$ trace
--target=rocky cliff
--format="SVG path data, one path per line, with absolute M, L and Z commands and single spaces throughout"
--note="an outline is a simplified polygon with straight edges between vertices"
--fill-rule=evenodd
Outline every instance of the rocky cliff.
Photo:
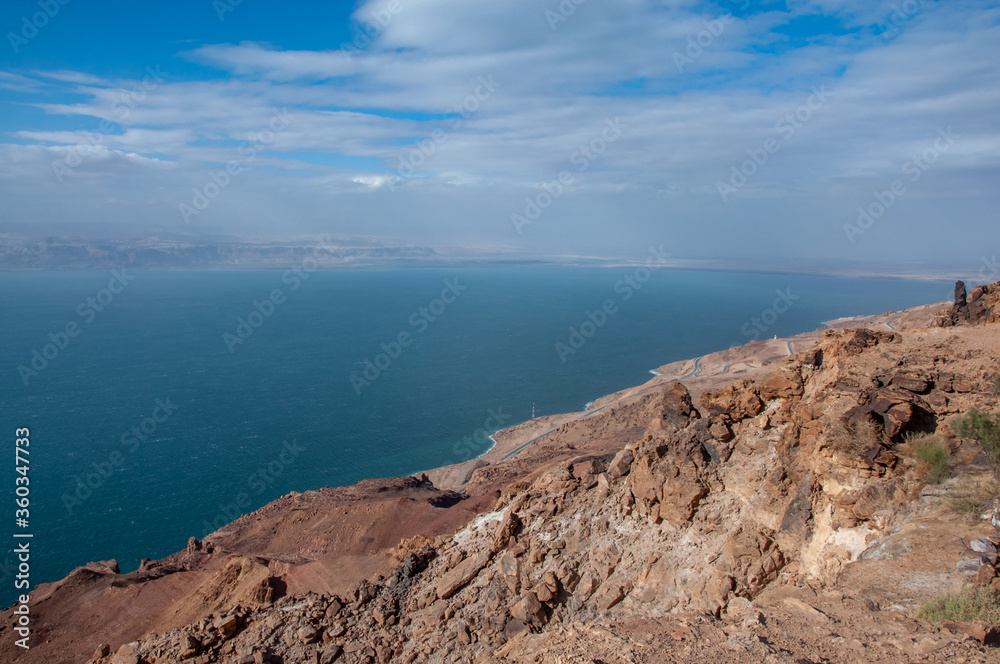
M 998 283 L 946 310 L 939 307 L 864 320 L 799 339 L 797 353 L 745 362 L 745 369 L 673 380 L 667 376 L 608 398 L 586 413 L 562 417 L 515 452 L 470 467 L 452 487 L 436 487 L 427 477 L 380 481 L 286 496 L 163 561 L 147 561 L 139 571 L 122 576 L 113 562 L 83 566 L 61 582 L 38 587 L 33 597 L 37 644 L 27 653 L 11 647 L 9 610 L 0 637 L 4 661 L 62 661 L 128 664 L 189 661 L 250 664 L 268 662 L 695 662 L 998 661 L 991 645 L 1000 632 L 990 624 L 932 623 L 917 619 L 920 604 L 970 584 L 997 590 L 994 513 L 963 518 L 954 511 L 957 500 L 975 490 L 996 496 L 992 466 L 977 441 L 957 435 L 954 419 L 972 409 L 997 412 L 995 377 L 1000 373 L 1000 328 L 996 324 Z M 934 477 L 916 449 L 932 433 L 946 451 L 946 476 Z

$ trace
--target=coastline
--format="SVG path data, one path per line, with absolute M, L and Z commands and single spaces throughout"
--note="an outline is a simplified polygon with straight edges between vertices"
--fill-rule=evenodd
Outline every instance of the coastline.
M 579 488 L 574 499 L 608 516 L 648 530 L 654 544 L 673 530 L 629 516 L 620 500 L 606 501 L 609 490 L 622 485 L 621 472 L 594 474 L 641 441 L 665 433 L 670 410 L 713 407 L 704 394 L 733 384 L 735 390 L 753 389 L 783 369 L 838 374 L 838 351 L 831 353 L 829 363 L 816 354 L 795 355 L 822 343 L 824 351 L 837 348 L 836 329 L 864 328 L 880 332 L 886 347 L 897 355 L 931 343 L 923 338 L 944 339 L 951 332 L 937 328 L 947 302 L 896 312 L 838 319 L 810 332 L 783 339 L 761 340 L 660 366 L 646 382 L 596 399 L 581 411 L 538 417 L 493 433 L 489 449 L 475 459 L 403 477 L 364 480 L 353 485 L 291 492 L 199 539 L 190 538 L 187 548 L 159 560 L 144 560 L 137 572 L 121 573 L 115 560 L 87 563 L 60 580 L 37 585 L 31 594 L 45 619 L 79 614 L 45 650 L 73 653 L 79 664 L 96 643 L 127 647 L 179 629 L 192 631 L 228 606 L 252 607 L 239 610 L 257 620 L 268 614 L 284 616 L 294 598 L 340 597 L 360 611 L 365 593 L 422 551 L 439 551 L 435 572 L 423 581 L 414 610 L 440 605 L 442 590 L 462 566 L 456 549 L 480 536 L 481 526 L 496 521 L 499 506 L 512 496 L 532 497 L 539 487 L 548 487 L 523 527 L 549 532 L 548 520 L 570 518 L 574 509 L 552 498 L 566 481 Z M 744 415 L 730 431 L 737 441 L 729 451 L 740 456 L 728 467 L 740 481 L 758 482 L 768 474 L 747 475 L 745 460 L 771 463 L 761 444 L 777 444 L 781 421 L 769 416 L 765 425 Z M 622 571 L 637 579 L 647 574 L 639 558 L 621 561 Z M 741 501 L 739 482 L 718 489 L 718 499 Z M 872 352 L 868 358 L 894 368 L 895 357 Z M 522 557 L 522 565 L 560 554 L 552 546 L 541 556 Z M 86 607 L 98 607 L 102 628 L 86 616 Z M 982 350 L 985 336 L 976 331 L 964 335 Z M 678 565 L 694 574 L 686 554 L 678 549 Z M 648 596 L 638 585 L 628 593 L 634 603 Z M 763 504 L 753 508 L 763 520 L 776 516 Z M 604 611 L 621 598 L 597 599 Z M 747 495 L 763 501 L 767 496 L 754 487 Z M 474 555 L 464 559 L 477 565 L 488 558 Z M 914 330 L 912 334 L 896 336 L 890 330 Z M 700 522 L 690 526 L 692 533 L 703 533 Z M 593 535 L 580 545 L 591 551 Z M 717 537 L 710 546 L 718 548 L 726 543 Z M 705 461 L 703 448 L 692 459 Z M 657 553 L 675 549 L 657 545 Z M 782 537 L 799 537 L 789 529 Z
M 673 382 L 682 382 L 696 400 L 704 392 L 718 389 L 736 380 L 760 378 L 782 363 L 786 358 L 815 346 L 828 330 L 864 327 L 894 331 L 930 326 L 948 302 L 936 302 L 896 312 L 847 317 L 820 323 L 822 327 L 790 337 L 752 341 L 746 344 L 717 351 L 698 357 L 672 362 L 650 370 L 653 377 L 644 383 L 609 394 L 589 402 L 582 411 L 537 417 L 499 431 L 489 437 L 494 443 L 485 453 L 467 461 L 429 469 L 413 476 L 426 475 L 437 489 L 464 492 L 477 470 L 502 463 L 570 424 L 592 417 L 608 407 L 619 408 L 632 404 L 651 392 L 660 392 Z

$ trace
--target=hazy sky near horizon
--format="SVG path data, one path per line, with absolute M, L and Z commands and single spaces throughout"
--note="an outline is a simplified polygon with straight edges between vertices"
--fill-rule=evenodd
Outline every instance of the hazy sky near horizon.
M 938 266 L 974 270 L 1000 252 L 1000 3 L 978 0 L 719 0 L 391 0 L 282 4 L 260 0 L 180 0 L 169 3 L 69 0 L 9 0 L 0 11 L 0 233 L 77 232 L 82 235 L 209 233 L 278 237 L 312 234 L 362 235 L 401 242 L 555 254 L 636 257 L 661 244 L 674 258 L 705 258 L 749 264 L 806 263 Z

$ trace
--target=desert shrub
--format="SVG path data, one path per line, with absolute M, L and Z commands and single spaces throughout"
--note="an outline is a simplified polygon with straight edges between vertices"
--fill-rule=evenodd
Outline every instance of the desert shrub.
M 1000 469 L 1000 416 L 991 416 L 973 407 L 967 414 L 956 419 L 953 428 L 959 437 L 975 439 L 980 443 L 996 469 Z
M 979 522 L 983 514 L 989 513 L 992 509 L 994 500 L 1000 493 L 1000 484 L 994 481 L 976 480 L 969 478 L 964 478 L 947 498 L 947 506 L 949 510 L 961 518 L 971 522 Z
M 865 420 L 855 421 L 838 418 L 831 427 L 828 433 L 830 445 L 838 451 L 859 455 L 866 452 L 876 445 L 887 443 L 884 430 L 878 425 L 870 421 Z
M 924 434 L 908 437 L 905 444 L 909 449 L 909 453 L 917 464 L 917 472 L 924 480 L 931 484 L 938 484 L 951 477 L 951 458 L 947 444 L 935 436 Z
M 958 593 L 952 593 L 941 595 L 925 603 L 920 607 L 918 615 L 922 619 L 934 622 L 949 620 L 961 622 L 982 621 L 993 623 L 1000 622 L 1000 594 L 985 588 L 968 588 Z

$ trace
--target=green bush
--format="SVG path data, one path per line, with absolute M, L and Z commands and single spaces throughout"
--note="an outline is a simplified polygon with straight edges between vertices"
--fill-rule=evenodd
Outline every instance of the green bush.
M 960 622 L 983 621 L 993 623 L 1000 622 L 1000 594 L 984 588 L 968 588 L 958 593 L 952 593 L 939 596 L 927 602 L 920 607 L 917 617 L 933 622 L 948 620 Z
M 913 458 L 917 461 L 923 472 L 925 479 L 931 484 L 938 484 L 949 478 L 951 474 L 951 460 L 948 447 L 943 441 L 933 436 L 921 436 L 911 441 Z
M 956 420 L 953 428 L 958 435 L 963 438 L 971 438 L 980 442 L 995 468 L 1000 469 L 1000 417 L 992 416 L 973 408 L 965 415 Z

